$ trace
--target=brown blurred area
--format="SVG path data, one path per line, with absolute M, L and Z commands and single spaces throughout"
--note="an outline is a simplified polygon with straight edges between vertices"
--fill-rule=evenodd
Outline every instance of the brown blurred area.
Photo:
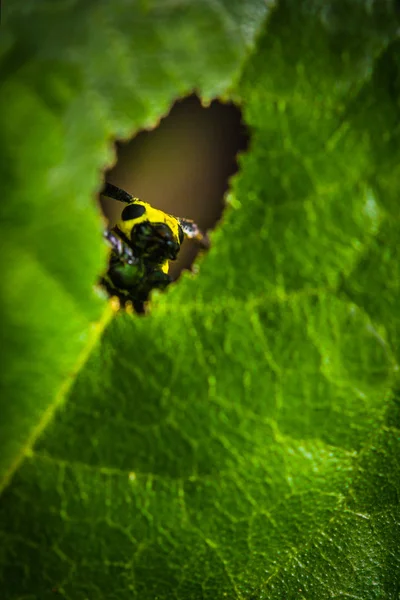
M 160 121 L 160 125 L 152 131 L 142 131 L 129 142 L 117 142 L 117 164 L 105 174 L 105 179 L 158 208 L 171 214 L 192 219 L 205 231 L 213 228 L 223 214 L 223 197 L 228 188 L 229 177 L 237 171 L 236 154 L 246 149 L 248 142 L 248 133 L 241 119 L 240 110 L 234 105 L 214 101 L 207 107 L 202 106 L 197 96 L 193 95 L 175 103 L 167 116 Z M 176 262 L 171 264 L 170 274 L 176 278 L 183 268 L 189 268 L 199 250 L 195 242 L 185 241 Z M 101 197 L 102 210 L 112 224 L 119 218 L 123 205 L 113 200 Z

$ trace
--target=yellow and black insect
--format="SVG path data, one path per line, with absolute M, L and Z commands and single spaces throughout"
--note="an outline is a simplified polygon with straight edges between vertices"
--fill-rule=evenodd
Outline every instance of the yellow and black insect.
M 169 274 L 169 262 L 177 258 L 181 245 L 185 237 L 197 240 L 204 247 L 208 247 L 208 239 L 193 221 L 183 218 L 175 217 L 153 207 L 110 183 L 106 183 L 101 193 L 110 198 L 126 203 L 128 205 L 122 210 L 121 218 L 114 227 L 105 230 L 104 235 L 111 248 L 108 270 L 100 281 L 111 296 L 117 296 L 123 306 L 131 303 L 137 312 L 143 312 L 145 303 L 152 289 L 164 289 L 172 280 Z

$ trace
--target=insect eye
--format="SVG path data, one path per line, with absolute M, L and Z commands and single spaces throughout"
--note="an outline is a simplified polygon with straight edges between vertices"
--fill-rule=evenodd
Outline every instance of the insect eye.
M 154 229 L 155 233 L 165 241 L 173 240 L 173 234 L 169 226 L 164 223 L 154 224 Z
M 182 244 L 184 240 L 184 233 L 182 228 L 179 224 L 178 229 L 179 243 Z
M 124 208 L 122 212 L 121 217 L 123 221 L 127 221 L 136 219 L 142 216 L 145 212 L 145 207 L 139 204 L 133 203 Z

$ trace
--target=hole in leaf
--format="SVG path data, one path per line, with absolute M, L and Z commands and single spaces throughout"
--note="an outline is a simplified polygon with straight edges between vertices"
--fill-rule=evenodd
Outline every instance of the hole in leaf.
M 212 229 L 220 218 L 224 208 L 223 197 L 228 188 L 228 180 L 237 170 L 236 154 L 247 148 L 249 136 L 238 107 L 231 103 L 212 102 L 208 107 L 204 107 L 197 96 L 193 95 L 175 103 L 169 113 L 154 130 L 139 132 L 130 142 L 117 142 L 117 164 L 106 174 L 105 179 L 159 209 L 178 217 L 184 217 L 194 220 L 203 232 Z M 170 262 L 170 274 L 175 280 L 183 268 L 189 268 L 200 248 L 193 240 L 187 240 L 180 249 L 178 260 Z M 120 217 L 123 205 L 101 196 L 103 211 L 112 226 Z
M 176 280 L 182 269 L 190 267 L 201 246 L 193 240 L 187 239 L 179 249 L 178 223 L 164 214 L 150 213 L 154 208 L 176 217 L 194 220 L 201 231 L 206 232 L 213 228 L 221 216 L 224 207 L 223 197 L 228 188 L 228 180 L 237 170 L 236 154 L 247 147 L 248 135 L 241 119 L 241 113 L 235 105 L 214 101 L 206 108 L 202 106 L 197 96 L 191 96 L 174 104 L 168 116 L 163 119 L 158 127 L 151 131 L 142 131 L 128 143 L 117 142 L 117 164 L 105 177 L 107 182 L 115 185 L 150 205 L 143 214 L 142 221 L 120 220 L 124 204 L 102 197 L 102 208 L 112 228 L 118 221 L 118 227 L 107 234 L 108 241 L 113 248 L 108 270 L 101 280 L 110 295 L 117 295 L 124 305 L 132 304 L 136 312 L 144 312 L 146 302 L 152 289 L 165 289 L 169 282 Z M 187 231 L 195 233 L 197 226 L 186 222 Z M 125 194 L 109 188 L 108 192 L 114 197 Z M 172 260 L 169 265 L 169 274 L 165 273 L 166 260 L 169 256 Z

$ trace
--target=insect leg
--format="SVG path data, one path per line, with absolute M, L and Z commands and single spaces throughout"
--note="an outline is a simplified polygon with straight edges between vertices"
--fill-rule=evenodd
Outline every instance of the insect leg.
M 105 229 L 104 234 L 103 232 L 104 237 L 108 242 L 114 252 L 118 257 L 122 261 L 126 263 L 131 265 L 135 265 L 139 263 L 139 259 L 135 257 L 132 248 L 121 239 L 116 233 L 109 229 Z
M 208 249 L 210 246 L 210 241 L 207 234 L 204 234 L 199 228 L 197 224 L 193 221 L 188 219 L 182 218 L 178 218 L 179 223 L 184 233 L 187 238 L 196 240 L 203 248 Z

